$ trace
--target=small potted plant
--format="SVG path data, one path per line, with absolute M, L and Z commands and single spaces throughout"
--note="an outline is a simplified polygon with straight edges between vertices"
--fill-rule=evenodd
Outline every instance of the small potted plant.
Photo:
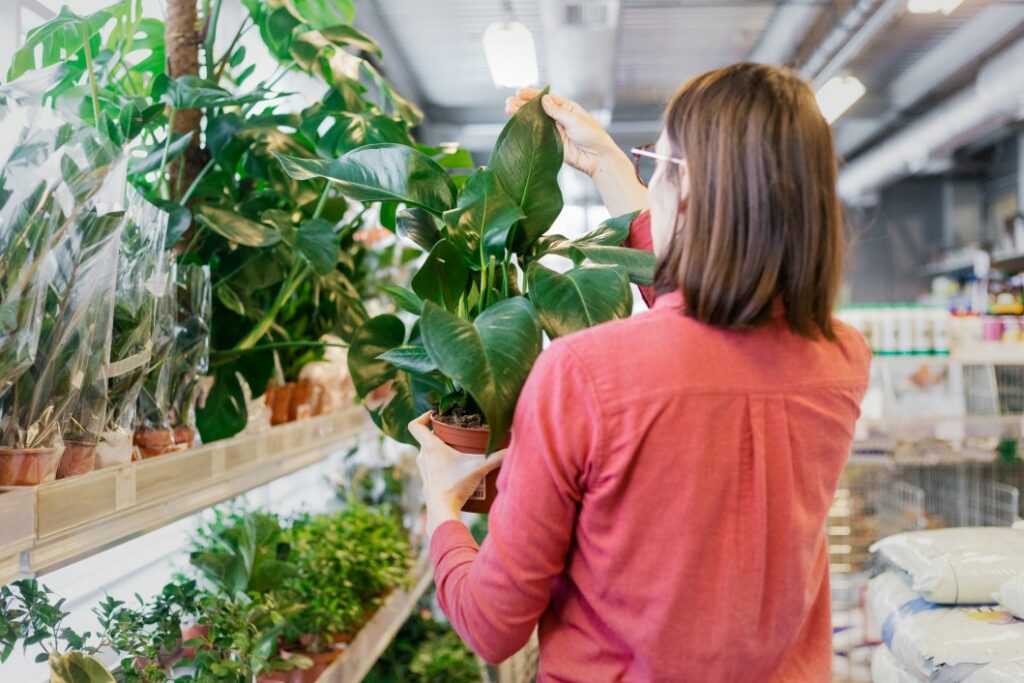
M 163 266 L 158 280 L 160 293 L 156 303 L 150 358 L 145 368 L 145 374 L 139 393 L 135 417 L 133 443 L 140 458 L 154 457 L 174 451 L 175 439 L 170 421 L 171 407 L 171 369 L 170 359 L 175 343 L 177 323 L 177 295 L 178 267 L 175 257 L 169 252 L 165 252 Z
M 200 386 L 200 378 L 209 368 L 211 304 L 211 272 L 208 266 L 184 265 L 178 268 L 177 297 L 177 318 L 174 343 L 170 358 L 170 418 L 176 450 L 192 447 L 196 440 L 195 417 L 195 408 Z
M 545 235 L 563 207 L 556 177 L 562 164 L 562 146 L 555 124 L 543 111 L 538 97 L 513 116 L 500 134 L 488 166 L 478 169 L 460 186 L 445 169 L 418 149 L 401 145 L 366 145 L 330 162 L 279 156 L 288 172 L 297 179 L 328 178 L 353 200 L 398 202 L 408 207 L 398 213 L 397 230 L 428 253 L 411 281 L 411 288 L 386 287 L 412 327 L 396 315 L 377 316 L 358 328 L 352 340 L 348 360 L 353 382 L 376 423 L 389 435 L 411 444 L 407 422 L 431 407 L 434 432 L 453 447 L 466 453 L 488 453 L 507 445 L 516 400 L 542 345 L 542 331 L 552 338 L 630 314 L 633 303 L 629 283 L 651 284 L 654 262 L 651 254 L 621 247 L 635 214 L 614 218 L 576 239 Z M 466 505 L 466 511 L 487 512 L 495 494 L 495 471 Z M 540 261 L 548 254 L 569 257 L 575 267 L 559 273 Z

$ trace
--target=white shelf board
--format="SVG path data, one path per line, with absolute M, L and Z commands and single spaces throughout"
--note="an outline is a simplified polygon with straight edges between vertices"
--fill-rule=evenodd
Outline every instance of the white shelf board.
M 408 589 L 393 592 L 378 611 L 359 632 L 345 650 L 317 679 L 317 683 L 352 683 L 363 679 L 383 653 L 412 612 L 421 596 L 433 582 L 433 571 L 428 557 L 423 555 L 412 574 L 413 585 Z
M 35 532 L 30 544 L 22 550 L 22 567 L 35 574 L 51 571 L 173 522 L 327 458 L 344 443 L 358 436 L 369 425 L 362 407 L 355 406 L 334 413 L 275 427 L 261 433 L 241 436 L 173 454 L 169 454 L 19 490 L 30 492 L 29 505 L 34 516 Z

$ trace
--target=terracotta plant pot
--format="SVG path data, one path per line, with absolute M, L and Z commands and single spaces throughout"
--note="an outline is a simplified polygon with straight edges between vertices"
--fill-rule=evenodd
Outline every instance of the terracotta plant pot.
M 274 387 L 270 405 L 272 410 L 271 425 L 277 425 L 287 423 L 289 420 L 291 405 L 292 395 L 295 385 L 294 383 L 288 383 L 282 386 Z
M 468 454 L 484 454 L 490 434 L 489 427 L 475 428 L 468 428 L 455 426 L 439 421 L 435 412 L 431 417 L 433 431 L 441 440 L 456 450 Z M 500 467 L 489 473 L 473 495 L 461 509 L 466 512 L 482 514 L 488 513 L 497 495 L 496 483 Z M 508 446 L 510 442 L 510 436 L 506 436 L 497 446 L 499 450 Z
M 64 450 L 57 471 L 57 478 L 64 478 L 88 473 L 93 471 L 95 466 L 97 444 L 93 443 L 77 441 L 64 441 Z
M 57 449 L 36 448 L 38 449 L 0 449 L 0 486 L 33 486 L 55 479 L 61 454 Z
M 288 417 L 289 421 L 294 421 L 307 419 L 313 415 L 314 402 L 318 397 L 317 387 L 311 382 L 289 383 L 292 388 L 289 404 Z
M 134 437 L 134 442 L 143 458 L 153 457 L 166 454 L 174 450 L 174 432 L 170 429 L 144 429 L 135 432 Z
M 194 445 L 196 433 L 193 427 L 186 425 L 181 425 L 174 427 L 173 432 L 174 443 L 176 447 L 183 449 L 190 448 Z
M 277 671 L 261 674 L 257 678 L 257 683 L 290 683 L 293 679 L 294 671 Z
M 341 654 L 342 650 L 333 650 L 321 653 L 303 652 L 300 654 L 312 660 L 312 666 L 306 669 L 296 669 L 291 672 L 293 675 L 291 679 L 292 683 L 315 683 L 320 676 Z

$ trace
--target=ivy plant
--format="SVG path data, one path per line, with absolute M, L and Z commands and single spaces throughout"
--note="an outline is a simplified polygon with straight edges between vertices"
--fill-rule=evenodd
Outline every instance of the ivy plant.
M 553 338 L 629 314 L 633 302 L 629 282 L 651 284 L 654 262 L 650 254 L 622 247 L 634 215 L 620 216 L 575 239 L 545 234 L 562 211 L 563 201 L 557 182 L 563 151 L 555 123 L 541 110 L 539 97 L 521 108 L 500 133 L 488 166 L 480 168 L 458 185 L 448 170 L 416 148 L 400 144 L 369 144 L 329 161 L 277 154 L 291 178 L 317 183 L 326 178 L 348 198 L 362 202 L 400 203 L 396 230 L 424 250 L 426 256 L 411 281 L 411 288 L 388 287 L 396 305 L 414 321 L 410 327 L 396 315 L 379 316 L 366 322 L 354 333 L 348 358 L 351 375 L 375 422 L 389 435 L 411 444 L 406 423 L 432 405 L 444 414 L 458 406 L 461 411 L 478 414 L 490 429 L 490 450 L 507 435 L 518 395 L 542 346 L 542 331 Z M 546 255 L 568 256 L 573 262 L 573 268 L 560 273 L 541 262 Z

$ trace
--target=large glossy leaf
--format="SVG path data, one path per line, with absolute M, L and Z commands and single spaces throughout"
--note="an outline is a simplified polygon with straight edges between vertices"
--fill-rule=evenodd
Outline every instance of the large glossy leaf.
M 422 346 L 401 346 L 382 354 L 379 358 L 385 360 L 399 368 L 411 373 L 428 374 L 437 370 L 437 366 Z
M 406 328 L 400 319 L 392 315 L 383 315 L 371 319 L 357 329 L 351 340 L 347 360 L 350 373 L 357 392 L 364 401 L 372 419 L 385 434 L 405 443 L 414 444 L 414 440 L 408 431 L 408 423 L 418 415 L 409 376 L 379 356 L 405 343 Z
M 501 302 L 486 310 L 471 324 L 429 302 L 425 304 L 421 327 L 424 344 L 430 356 L 443 374 L 456 382 L 471 395 L 483 412 L 490 427 L 489 453 L 509 432 L 516 402 L 532 366 L 541 350 L 541 330 L 533 306 L 523 297 L 514 297 Z
M 243 430 L 247 422 L 247 412 L 244 394 L 233 368 L 228 365 L 218 370 L 211 390 L 202 406 L 197 407 L 196 424 L 204 443 L 231 437 Z
M 441 238 L 441 234 L 433 217 L 430 213 L 418 207 L 400 210 L 396 217 L 396 226 L 398 234 L 409 239 L 426 251 L 430 251 Z
M 432 301 L 450 311 L 457 310 L 459 300 L 465 290 L 469 277 L 469 272 L 460 251 L 448 240 L 439 240 L 429 253 L 424 263 L 413 277 L 411 283 L 412 290 L 425 301 Z
M 470 267 L 477 270 L 481 269 L 493 255 L 500 262 L 504 257 L 509 231 L 524 215 L 519 206 L 500 185 L 493 171 L 483 167 L 471 176 L 460 193 L 457 208 L 445 212 L 444 217 L 448 230 L 448 238 L 459 248 Z
M 574 239 L 568 239 L 558 235 L 542 238 L 538 245 L 540 253 L 549 253 L 563 255 L 570 255 L 572 247 L 611 246 L 621 246 L 629 236 L 632 223 L 638 215 L 638 211 L 608 219 L 592 230 Z
M 292 14 L 295 18 L 317 29 L 323 29 L 334 26 L 351 24 L 355 13 L 354 0 L 283 0 L 283 4 Z
M 338 235 L 333 224 L 323 219 L 313 219 L 305 222 L 300 226 L 295 236 L 295 247 L 309 262 L 317 274 L 325 275 L 333 271 L 337 266 L 341 250 Z
M 7 75 L 7 80 L 12 81 L 29 71 L 50 66 L 67 60 L 81 50 L 87 41 L 91 41 L 114 16 L 108 11 L 104 10 L 85 16 L 77 15 L 64 4 L 55 18 L 27 32 L 24 44 L 13 56 L 11 66 Z
M 336 160 L 305 159 L 282 155 L 276 155 L 288 173 L 295 179 L 325 178 L 337 184 L 345 195 L 358 201 L 396 201 L 421 207 L 439 216 L 454 205 L 456 190 L 447 172 L 431 159 L 417 150 L 403 145 L 378 144 L 363 147 L 350 152 Z
M 629 316 L 632 306 L 632 297 L 627 276 L 619 267 L 597 266 L 577 268 L 561 273 L 549 269 L 534 261 L 528 270 L 528 277 L 530 298 L 536 309 L 543 327 L 550 337 L 555 338 L 607 321 Z
M 291 13 L 287 8 L 279 7 L 262 15 L 259 20 L 259 28 L 262 40 L 271 52 L 278 60 L 285 61 L 289 60 L 292 43 L 293 31 L 303 23 Z
M 271 246 L 280 242 L 282 238 L 281 234 L 269 227 L 251 220 L 231 211 L 208 205 L 199 206 L 196 213 L 196 220 L 218 234 L 227 239 L 242 245 L 254 247 L 262 247 Z
M 49 654 L 50 678 L 50 683 L 115 683 L 115 679 L 99 660 L 81 652 L 71 652 L 64 654 L 54 653 Z
M 183 76 L 176 79 L 169 79 L 166 85 L 166 90 L 163 96 L 163 100 L 172 106 L 178 109 L 203 108 L 215 106 L 220 106 L 234 102 L 233 95 L 213 82 L 194 76 Z
M 376 55 L 381 57 L 381 49 L 374 39 L 349 24 L 340 24 L 320 27 L 320 32 L 327 40 L 336 45 L 349 47 Z M 316 25 L 311 23 L 316 29 Z
M 524 249 L 534 242 L 550 227 L 561 211 L 564 202 L 556 179 L 564 158 L 561 139 L 553 120 L 542 110 L 540 96 L 525 104 L 509 121 L 499 136 L 489 164 L 503 187 L 523 211 L 525 217 L 516 228 L 513 244 L 519 249 Z
M 421 315 L 424 303 L 425 302 L 413 292 L 396 285 L 381 285 L 380 290 L 388 294 L 392 297 L 399 308 L 415 315 Z
M 164 162 L 165 154 L 167 162 L 172 161 L 183 153 L 190 145 L 192 138 L 192 132 L 186 134 L 174 136 L 168 145 L 163 142 L 152 147 L 145 157 L 132 160 L 129 166 L 129 174 L 145 174 L 159 169 Z
M 576 259 L 585 258 L 597 264 L 621 266 L 627 273 L 631 281 L 639 285 L 648 286 L 653 284 L 656 260 L 653 253 L 646 251 L 622 247 L 600 246 L 578 246 L 570 251 Z

